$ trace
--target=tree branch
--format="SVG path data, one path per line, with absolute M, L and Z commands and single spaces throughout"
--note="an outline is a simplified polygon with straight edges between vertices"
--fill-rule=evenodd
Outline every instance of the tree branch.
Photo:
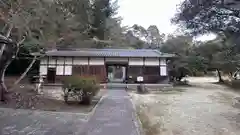
M 110 44 L 114 42 L 110 40 L 101 40 L 96 37 L 95 37 L 93 38 L 92 39 L 92 40 L 98 43 L 103 43 Z
M 7 32 L 6 37 L 6 38 L 10 38 L 9 37 L 13 28 L 13 25 L 11 24 Z
M 25 35 L 22 40 L 21 40 L 17 43 L 17 47 L 19 47 L 22 43 L 23 45 L 23 43 L 25 40 L 25 38 L 26 40 Z
M 0 35 L 0 39 L 5 40 L 8 42 L 12 42 L 12 40 L 1 34 Z
M 23 74 L 16 80 L 18 81 L 15 81 L 13 87 L 12 85 L 12 89 L 11 87 L 10 90 L 14 89 L 19 82 L 23 79 L 32 67 L 33 65 L 36 61 L 37 60 L 37 56 L 34 56 L 34 57 L 32 61 L 29 65 L 24 72 L 25 73 L 21 73 Z
M 21 45 L 25 40 L 25 36 L 23 39 L 19 41 L 16 45 L 17 48 L 15 54 L 13 54 L 11 59 L 8 60 L 7 64 L 6 64 L 4 69 L 2 78 L 3 84 L 4 85 L 5 85 L 4 80 L 5 76 L 4 78 L 5 74 L 5 72 L 6 70 L 13 60 L 17 55 L 19 51 L 20 47 L 20 43 Z M 27 70 L 31 70 L 30 69 L 34 63 L 35 63 L 36 59 L 33 59 L 32 63 L 29 65 L 29 69 Z M 23 75 L 17 80 L 18 81 L 20 82 L 21 81 L 23 77 L 25 77 L 26 74 L 28 71 L 26 73 L 24 72 L 23 74 L 25 73 L 25 75 Z M 7 36 L 11 36 L 9 35 L 8 34 L 10 34 L 9 31 L 7 34 L 8 35 L 4 38 L 7 38 Z M 5 44 L 4 44 L 5 46 L 7 45 Z

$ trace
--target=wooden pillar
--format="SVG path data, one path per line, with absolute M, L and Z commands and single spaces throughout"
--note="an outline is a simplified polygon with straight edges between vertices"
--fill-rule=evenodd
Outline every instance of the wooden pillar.
M 128 85 L 129 81 L 129 57 L 128 59 L 126 69 L 126 82 Z
M 146 67 L 145 64 L 146 58 L 144 56 L 143 61 L 142 74 L 144 80 L 142 81 L 145 83 L 146 83 L 145 78 L 146 80 L 146 75 L 144 74 L 145 68 Z
M 88 56 L 88 60 L 87 71 L 87 75 L 90 75 L 90 58 Z
M 159 58 L 159 75 L 161 78 L 161 58 Z
M 68 57 L 63 57 L 64 61 L 63 68 L 63 75 L 65 75 L 65 71 L 66 59 Z
M 108 71 L 106 64 L 106 57 L 104 57 L 104 64 L 103 68 L 104 68 L 102 72 L 103 72 L 104 76 L 103 81 L 102 79 L 102 83 L 107 83 L 107 73 L 108 75 L 107 69 Z

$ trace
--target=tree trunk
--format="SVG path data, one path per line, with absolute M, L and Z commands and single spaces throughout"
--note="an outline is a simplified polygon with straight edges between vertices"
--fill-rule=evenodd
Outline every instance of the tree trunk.
M 6 64 L 4 67 L 0 69 L 0 101 L 2 101 L 2 102 L 6 100 L 5 93 L 7 93 L 7 86 L 6 88 L 4 77 L 5 77 L 5 73 L 7 66 Z
M 87 93 L 88 92 L 83 92 L 82 99 L 80 102 L 81 104 L 86 105 L 91 105 L 93 97 L 92 95 Z
M 8 66 L 11 62 L 11 57 L 6 57 L 6 58 L 5 60 L 3 54 L 7 47 L 6 48 L 6 44 L 2 44 L 0 51 L 0 101 L 5 101 L 6 99 L 5 95 L 7 92 L 7 86 L 6 88 L 4 77 L 5 79 L 5 72 Z M 12 26 L 11 24 L 6 34 L 6 36 L 0 35 L 3 39 L 8 40 L 9 37 L 13 28 L 13 24 Z M 10 58 L 10 60 L 8 60 L 6 59 Z M 4 26 L 7 27 L 7 25 Z M 12 48 L 10 47 L 9 47 L 7 48 Z M 8 55 L 7 53 L 6 55 Z M 11 51 L 10 52 L 11 54 Z
M 219 77 L 219 82 L 224 82 L 221 76 L 221 73 L 219 69 L 217 69 L 218 79 Z
M 6 89 L 7 89 L 3 81 L 1 79 L 0 81 L 0 101 L 2 102 L 6 101 L 5 92 L 6 94 Z
M 13 24 L 12 26 L 11 24 L 6 34 L 6 36 L 1 35 L 2 38 L 6 40 L 8 39 L 10 35 L 13 28 Z M 1 59 L 4 51 L 6 47 L 6 44 L 2 44 L 0 51 L 0 59 Z

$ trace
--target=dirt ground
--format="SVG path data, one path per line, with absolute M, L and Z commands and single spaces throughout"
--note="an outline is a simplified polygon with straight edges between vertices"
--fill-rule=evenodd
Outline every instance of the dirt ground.
M 92 110 L 101 98 L 105 93 L 105 92 L 106 91 L 102 90 L 94 97 L 92 104 L 88 106 L 82 105 L 77 102 L 73 102 L 69 104 L 67 104 L 63 101 L 47 98 L 45 96 L 37 94 L 34 90 L 33 92 L 33 86 L 28 84 L 21 84 L 9 92 L 8 96 L 7 94 L 8 99 L 6 103 L 0 103 L 0 107 L 3 108 L 23 109 L 36 110 L 50 111 L 59 112 L 64 112 L 83 113 L 88 113 L 92 111 Z
M 154 129 L 154 133 L 148 131 L 146 135 L 215 135 L 240 135 L 240 94 L 226 87 L 220 85 L 212 84 L 217 81 L 217 79 L 208 77 L 200 78 L 187 78 L 193 86 L 191 87 L 184 87 L 170 88 L 169 91 L 165 91 L 151 92 L 150 94 L 142 95 L 131 93 L 130 94 L 132 98 L 133 102 L 136 106 L 140 118 L 143 123 L 143 127 L 147 128 L 146 131 L 150 129 L 152 132 Z

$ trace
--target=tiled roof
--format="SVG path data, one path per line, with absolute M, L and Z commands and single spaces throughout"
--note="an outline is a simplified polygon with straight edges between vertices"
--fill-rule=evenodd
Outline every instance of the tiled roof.
M 161 52 L 157 50 L 147 49 L 83 49 L 79 50 L 59 50 L 47 51 L 46 54 L 48 56 L 81 56 L 90 57 L 88 56 L 95 57 L 173 57 L 175 56 L 171 54 L 161 53 Z

